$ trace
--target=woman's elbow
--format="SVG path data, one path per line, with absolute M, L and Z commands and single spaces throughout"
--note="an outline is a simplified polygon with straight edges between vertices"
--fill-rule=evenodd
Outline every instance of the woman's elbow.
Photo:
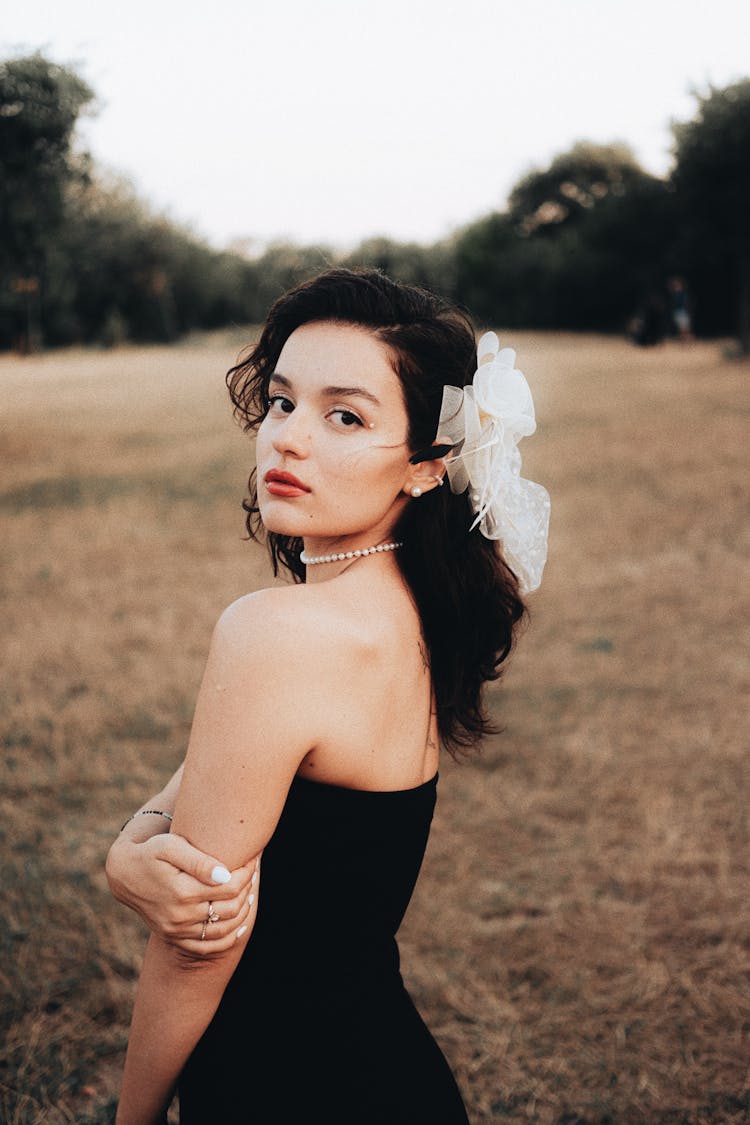
M 207 948 L 198 940 L 182 940 L 178 942 L 163 943 L 165 947 L 165 954 L 178 972 L 205 974 L 205 976 L 231 974 L 234 970 L 244 948 L 247 926 L 219 940 L 213 940 Z

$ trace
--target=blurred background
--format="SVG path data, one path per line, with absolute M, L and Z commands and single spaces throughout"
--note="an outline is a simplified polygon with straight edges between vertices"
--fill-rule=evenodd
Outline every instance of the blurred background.
M 748 834 L 747 435 L 750 334 L 750 8 L 718 0 L 707 10 L 666 2 L 380 0 L 258 3 L 63 4 L 29 1 L 5 15 L 0 44 L 0 367 L 3 671 L 0 687 L 0 1120 L 11 1124 L 112 1121 L 144 935 L 141 923 L 108 897 L 102 863 L 118 826 L 181 762 L 212 625 L 229 601 L 272 580 L 262 550 L 245 543 L 241 499 L 254 452 L 231 418 L 223 377 L 279 292 L 332 264 L 371 265 L 454 298 L 513 347 L 534 391 L 539 430 L 522 448 L 525 476 L 544 483 L 553 497 L 549 563 L 523 639 L 489 705 L 503 729 L 473 762 L 441 766 L 441 795 L 425 867 L 400 939 L 405 980 L 456 1071 L 472 1120 L 559 1125 L 723 1125 L 750 1121 L 750 840 Z
M 467 304 L 477 317 L 513 326 L 625 332 L 637 319 L 647 340 L 673 327 L 672 306 L 681 302 L 699 335 L 734 334 L 748 347 L 750 292 L 748 186 L 750 97 L 746 54 L 750 15 L 737 0 L 716 0 L 709 20 L 677 3 L 530 0 L 524 6 L 480 0 L 464 4 L 325 0 L 312 11 L 302 2 L 245 4 L 229 0 L 210 21 L 197 3 L 89 7 L 76 0 L 57 10 L 33 0 L 5 21 L 2 44 L 2 205 L 0 235 L 0 348 L 26 350 L 52 345 L 175 340 L 191 330 L 260 321 L 270 301 L 296 279 L 333 262 L 374 264 L 405 280 L 427 284 Z

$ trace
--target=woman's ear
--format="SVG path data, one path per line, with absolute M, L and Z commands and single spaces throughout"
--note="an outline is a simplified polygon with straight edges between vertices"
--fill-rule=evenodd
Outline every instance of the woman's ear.
M 438 437 L 433 446 L 414 456 L 418 458 L 415 464 L 414 458 L 410 459 L 409 468 L 403 490 L 408 495 L 415 499 L 435 488 L 443 486 L 447 473 L 446 457 L 453 447 L 445 438 Z

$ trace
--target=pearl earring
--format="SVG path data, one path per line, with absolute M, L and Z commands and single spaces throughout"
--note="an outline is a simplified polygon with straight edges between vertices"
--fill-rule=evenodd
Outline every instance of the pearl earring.
M 421 488 L 417 486 L 413 486 L 411 489 L 411 495 L 413 498 L 417 498 L 421 496 L 422 492 Z

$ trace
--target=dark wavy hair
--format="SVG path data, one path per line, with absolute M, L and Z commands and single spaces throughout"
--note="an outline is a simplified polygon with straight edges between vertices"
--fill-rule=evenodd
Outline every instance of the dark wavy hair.
M 470 531 L 474 516 L 467 493 L 455 495 L 448 487 L 432 489 L 416 503 L 407 503 L 392 533 L 403 545 L 395 557 L 418 610 L 434 686 L 439 734 L 447 750 L 454 755 L 474 747 L 483 735 L 496 732 L 483 707 L 482 688 L 486 681 L 498 679 L 525 611 L 516 576 L 506 564 L 497 543 L 485 539 L 478 529 Z M 296 328 L 311 322 L 332 322 L 365 328 L 386 346 L 402 386 L 408 421 L 408 444 L 412 453 L 429 448 L 435 441 L 444 384 L 463 386 L 471 381 L 475 368 L 475 339 L 471 322 L 463 311 L 428 291 L 394 282 L 376 270 L 332 269 L 291 289 L 273 304 L 256 346 L 227 373 L 227 384 L 237 417 L 245 430 L 255 430 L 266 414 L 269 381 L 286 340 Z M 284 567 L 296 581 L 304 581 L 305 567 L 300 561 L 301 539 L 263 531 L 258 509 L 255 469 L 249 479 L 249 497 L 243 503 L 250 538 L 267 538 L 275 575 Z

